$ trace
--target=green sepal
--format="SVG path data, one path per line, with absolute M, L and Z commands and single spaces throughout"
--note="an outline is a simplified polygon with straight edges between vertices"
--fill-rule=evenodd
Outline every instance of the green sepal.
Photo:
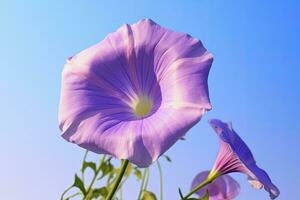
M 179 194 L 181 199 L 184 200 L 184 197 L 182 193 L 180 188 L 178 188 Z
M 165 155 L 162 156 L 169 162 L 172 162 L 171 158 L 169 156 Z

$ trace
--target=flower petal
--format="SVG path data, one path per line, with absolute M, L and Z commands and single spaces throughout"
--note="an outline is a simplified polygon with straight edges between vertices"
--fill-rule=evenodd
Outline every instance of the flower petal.
M 179 139 L 195 124 L 200 120 L 204 110 L 198 110 L 191 108 L 182 108 L 176 109 L 169 107 L 171 108 L 161 108 L 155 113 L 147 118 L 143 119 L 143 126 L 142 132 L 143 142 L 145 146 L 148 150 L 154 162 L 160 155 L 162 155 L 166 151 Z

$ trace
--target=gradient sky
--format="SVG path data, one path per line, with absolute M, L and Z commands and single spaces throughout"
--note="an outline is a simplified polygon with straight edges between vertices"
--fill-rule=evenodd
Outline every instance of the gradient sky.
M 300 63 L 299 59 L 300 33 L 300 4 L 296 0 L 278 1 L 255 0 L 243 1 L 213 1 L 209 0 L 189 1 L 152 1 L 94 0 L 76 1 L 0 0 L 0 88 L 1 92 L 0 105 L 1 140 L 0 151 L 1 162 L 0 169 L 0 199 L 11 200 L 51 200 L 58 199 L 63 190 L 72 183 L 74 173 L 79 169 L 84 150 L 61 139 L 57 121 L 61 71 L 66 58 L 100 41 L 109 33 L 114 31 L 124 23 L 133 23 L 142 18 L 151 18 L 161 25 L 180 32 L 186 32 L 202 40 L 206 48 L 214 54 L 214 61 L 209 78 L 210 95 L 213 108 L 188 134 L 186 141 L 180 141 L 166 153 L 174 160 L 171 164 L 162 161 L 164 172 L 165 200 L 178 199 L 178 186 L 186 193 L 194 176 L 199 172 L 211 168 L 218 150 L 217 137 L 207 123 L 208 118 L 219 118 L 225 121 L 232 121 L 235 129 L 248 144 L 256 158 L 258 165 L 264 168 L 281 191 L 280 200 L 297 199 L 300 183 L 299 167 L 300 163 L 300 113 L 299 105 L 300 99 Z M 241 193 L 237 200 L 265 200 L 268 196 L 264 190 L 256 191 L 249 186 L 244 175 L 237 174 L 233 175 L 241 183 Z M 125 200 L 134 200 L 138 186 L 132 178 L 125 187 Z M 150 188 L 158 192 L 157 168 L 153 165 Z M 97 159 L 93 154 L 90 159 Z

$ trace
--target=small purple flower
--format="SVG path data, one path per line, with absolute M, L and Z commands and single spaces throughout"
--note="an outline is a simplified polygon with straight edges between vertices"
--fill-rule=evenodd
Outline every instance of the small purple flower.
M 220 139 L 220 149 L 217 158 L 209 176 L 212 177 L 227 174 L 233 172 L 241 172 L 248 175 L 248 179 L 250 183 L 254 188 L 259 189 L 263 187 L 268 191 L 271 199 L 275 199 L 279 195 L 280 191 L 271 181 L 267 173 L 256 165 L 256 162 L 249 148 L 233 129 L 231 123 L 225 123 L 217 119 L 213 119 L 209 121 L 209 122 L 216 132 Z
M 112 155 L 120 159 L 127 159 L 140 167 L 147 167 L 168 149 L 194 125 L 199 121 L 204 113 L 212 108 L 209 100 L 207 80 L 212 61 L 212 55 L 205 49 L 200 41 L 186 34 L 176 32 L 163 28 L 151 20 L 147 19 L 131 25 L 125 24 L 115 32 L 110 34 L 101 42 L 83 51 L 67 60 L 62 73 L 62 83 L 59 114 L 59 122 L 63 138 L 93 152 Z
M 238 182 L 234 180 L 231 176 L 227 175 L 223 175 L 218 177 L 213 181 L 213 182 L 198 190 L 196 193 L 199 197 L 203 197 L 207 189 L 209 192 L 209 200 L 229 200 L 233 199 L 239 195 L 240 191 L 240 186 Z M 205 180 L 209 174 L 209 171 L 203 171 L 196 176 L 192 182 L 191 189 L 195 189 L 194 188 Z

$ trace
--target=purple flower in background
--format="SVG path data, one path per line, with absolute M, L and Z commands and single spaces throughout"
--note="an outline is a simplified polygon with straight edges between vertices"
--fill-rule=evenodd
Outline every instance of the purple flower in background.
M 59 122 L 63 138 L 93 152 L 112 155 L 120 159 L 127 159 L 140 167 L 147 167 L 168 149 L 194 125 L 199 121 L 204 113 L 211 109 L 208 93 L 207 79 L 212 62 L 212 55 L 205 49 L 200 41 L 186 34 L 175 32 L 161 27 L 153 21 L 146 19 L 132 25 L 125 24 L 115 32 L 110 34 L 102 41 L 67 60 L 62 73 L 62 83 L 59 116 Z
M 212 177 L 227 174 L 233 172 L 241 172 L 246 174 L 250 183 L 254 188 L 259 189 L 263 187 L 268 191 L 271 199 L 275 199 L 279 195 L 280 191 L 271 181 L 267 173 L 256 165 L 256 162 L 249 148 L 233 129 L 231 123 L 225 123 L 217 119 L 213 119 L 209 121 L 220 139 L 220 149 L 217 158 L 209 176 Z
M 199 197 L 203 197 L 207 189 L 209 192 L 209 200 L 229 200 L 233 199 L 239 195 L 240 191 L 240 186 L 238 182 L 234 180 L 231 176 L 227 175 L 222 175 L 215 179 L 213 182 L 198 190 L 196 193 Z M 191 189 L 195 189 L 194 188 L 205 180 L 209 174 L 209 171 L 203 171 L 196 176 L 192 182 Z

